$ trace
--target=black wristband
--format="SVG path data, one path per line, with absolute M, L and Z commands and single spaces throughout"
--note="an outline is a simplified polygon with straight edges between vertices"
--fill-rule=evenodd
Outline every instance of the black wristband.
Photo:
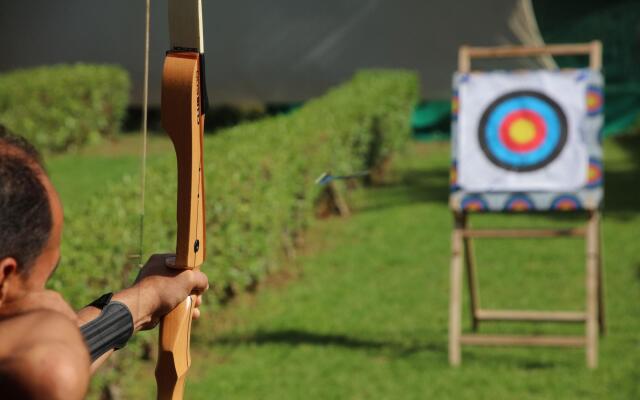
M 91 306 L 96 308 L 103 309 L 106 305 L 110 303 L 112 296 L 113 298 L 113 294 L 114 293 L 111 292 L 104 294 L 97 299 L 87 305 L 87 307 Z
M 94 361 L 106 352 L 112 349 L 119 349 L 124 347 L 133 334 L 134 330 L 132 314 L 126 305 L 117 301 L 113 301 L 106 305 L 103 309 L 101 314 L 95 319 L 84 325 L 80 328 L 90 353 L 92 362 Z

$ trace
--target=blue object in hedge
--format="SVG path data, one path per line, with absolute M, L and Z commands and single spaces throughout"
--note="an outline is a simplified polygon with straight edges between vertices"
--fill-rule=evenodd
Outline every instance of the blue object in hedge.
M 331 175 L 331 173 L 327 171 L 321 175 L 316 179 L 315 183 L 322 186 L 328 184 L 334 180 L 340 180 L 349 179 L 366 176 L 371 173 L 368 171 L 363 171 L 348 175 L 337 176 Z

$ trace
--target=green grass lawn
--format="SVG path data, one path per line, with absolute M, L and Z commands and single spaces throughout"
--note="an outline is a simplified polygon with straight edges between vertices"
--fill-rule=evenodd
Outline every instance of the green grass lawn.
M 640 178 L 639 138 L 633 137 L 606 143 L 607 181 L 607 205 L 604 222 L 607 317 L 609 332 L 601 341 L 599 370 L 586 370 L 583 349 L 497 348 L 464 348 L 462 368 L 449 368 L 447 360 L 448 283 L 451 218 L 447 208 L 449 151 L 446 143 L 415 144 L 397 161 L 394 181 L 387 186 L 363 190 L 355 195 L 356 214 L 347 220 L 334 219 L 318 223 L 308 236 L 306 253 L 298 259 L 299 276 L 285 284 L 279 280 L 258 292 L 257 296 L 240 299 L 212 323 L 199 324 L 192 351 L 194 361 L 188 385 L 188 397 L 194 399 L 428 399 L 515 399 L 640 398 L 640 219 L 637 195 Z M 578 239 L 540 240 L 487 240 L 477 243 L 482 302 L 487 307 L 547 309 L 582 309 L 584 302 L 584 242 Z M 480 332 L 555 333 L 582 333 L 582 326 L 484 323 Z M 478 226 L 568 225 L 577 223 L 569 217 L 559 222 L 547 217 L 479 216 L 472 220 Z M 466 331 L 469 327 L 469 318 L 464 318 Z
M 117 183 L 125 175 L 138 176 L 141 166 L 142 138 L 140 134 L 119 136 L 109 141 L 105 140 L 76 152 L 49 156 L 45 161 L 50 176 L 63 201 L 64 208 L 72 208 L 105 190 L 106 186 L 111 183 Z M 148 162 L 153 168 L 154 155 L 172 150 L 172 146 L 165 136 L 150 136 L 148 146 Z M 136 186 L 141 183 L 135 182 Z
M 210 320 L 197 322 L 192 347 L 193 365 L 188 379 L 187 399 L 565 399 L 640 399 L 640 206 L 640 136 L 606 141 L 606 202 L 604 220 L 606 312 L 609 332 L 600 342 L 600 367 L 595 371 L 586 370 L 582 349 L 463 348 L 463 366 L 454 370 L 447 363 L 447 320 L 451 218 L 447 207 L 449 151 L 447 142 L 415 143 L 396 160 L 394 174 L 387 185 L 359 190 L 353 194 L 354 215 L 347 219 L 334 218 L 316 223 L 306 236 L 304 248 L 295 263 L 268 280 L 256 294 L 241 296 Z M 584 243 L 576 239 L 511 241 L 486 239 L 477 243 L 482 303 L 487 307 L 546 309 L 582 309 L 584 302 Z M 71 155 L 48 159 L 49 169 L 67 207 L 72 207 L 125 174 L 134 174 L 139 165 L 137 138 L 127 138 Z M 571 218 L 487 215 L 473 218 L 474 226 L 561 226 L 578 223 Z M 484 323 L 480 332 L 549 333 L 582 333 L 582 326 Z M 122 386 L 131 398 L 150 398 L 154 387 L 151 363 L 145 363 L 140 370 L 124 372 L 130 382 Z M 156 152 L 170 151 L 170 143 L 158 138 L 151 143 Z M 469 330 L 468 310 L 465 310 L 464 329 Z M 118 357 L 135 356 L 124 349 Z

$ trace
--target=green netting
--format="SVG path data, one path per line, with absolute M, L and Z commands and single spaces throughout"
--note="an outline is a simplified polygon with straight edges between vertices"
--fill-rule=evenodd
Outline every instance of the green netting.
M 444 100 L 440 101 L 424 101 L 418 104 L 415 108 L 411 118 L 411 126 L 413 131 L 414 137 L 420 140 L 440 140 L 449 136 L 450 128 L 451 105 L 449 100 Z
M 416 106 L 410 122 L 415 129 L 419 129 L 437 124 L 444 118 L 450 115 L 450 104 L 446 101 L 433 101 L 429 102 L 422 102 Z
M 539 28 L 546 43 L 565 43 L 588 42 L 596 39 L 603 41 L 603 70 L 605 77 L 605 136 L 632 131 L 640 128 L 640 53 L 637 48 L 640 37 L 640 1 L 622 0 L 584 0 L 578 1 L 532 0 Z M 419 138 L 441 138 L 442 134 L 449 131 L 450 117 L 450 104 L 448 100 L 424 102 L 416 107 L 412 120 L 414 135 Z M 586 67 L 589 61 L 584 57 L 556 57 L 559 67 Z
M 554 0 L 534 0 L 533 4 L 541 33 L 546 43 L 560 43 L 585 42 L 597 39 L 603 41 L 603 70 L 605 77 L 605 136 L 625 132 L 636 128 L 640 115 L 640 56 L 637 50 L 640 27 L 638 20 L 640 13 L 640 2 L 625 0 L 586 0 L 566 2 Z M 556 57 L 559 67 L 572 67 L 585 66 L 585 59 L 578 57 Z

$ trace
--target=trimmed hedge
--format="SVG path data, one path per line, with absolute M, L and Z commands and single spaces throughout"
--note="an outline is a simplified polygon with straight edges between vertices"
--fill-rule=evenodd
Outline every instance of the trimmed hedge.
M 127 72 L 120 67 L 77 64 L 33 68 L 14 71 L 0 76 L 0 123 L 12 130 L 22 134 L 41 150 L 59 152 L 73 146 L 80 146 L 103 136 L 118 133 L 128 102 L 130 82 Z
M 231 291 L 243 290 L 277 267 L 286 249 L 294 246 L 295 238 L 312 221 L 315 202 L 322 189 L 313 183 L 315 178 L 326 170 L 342 173 L 376 167 L 402 146 L 410 137 L 410 113 L 417 99 L 417 77 L 413 73 L 398 71 L 368 71 L 357 74 L 353 80 L 308 103 L 297 112 L 241 125 L 205 138 L 205 168 L 207 205 L 207 260 L 204 267 L 212 283 L 212 292 L 222 299 Z M 139 190 L 137 177 L 126 177 L 120 184 L 112 186 L 76 214 L 67 214 L 63 245 L 64 267 L 59 269 L 51 284 L 76 305 L 85 304 L 98 293 L 108 288 L 118 289 L 136 269 L 126 263 L 126 254 L 135 253 L 138 245 L 138 219 Z M 176 168 L 174 154 L 169 154 L 150 161 L 147 178 L 147 195 L 145 231 L 145 252 L 172 252 L 175 247 L 175 224 Z

